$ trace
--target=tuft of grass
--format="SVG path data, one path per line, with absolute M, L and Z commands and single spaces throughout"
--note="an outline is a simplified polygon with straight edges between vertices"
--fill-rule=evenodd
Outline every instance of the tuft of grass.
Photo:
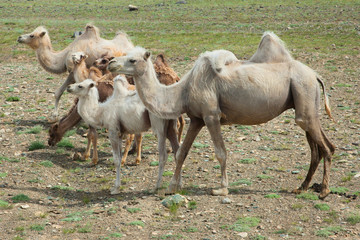
M 183 232 L 194 233 L 200 231 L 195 227 L 188 227 L 182 230 Z
M 54 166 L 53 162 L 49 161 L 50 160 L 46 160 L 41 162 L 40 161 L 40 165 L 46 167 L 53 167 Z
M 44 230 L 44 226 L 43 225 L 35 224 L 33 226 L 32 224 L 29 228 L 30 230 L 37 231 L 43 231 Z
M 126 210 L 130 213 L 136 213 L 141 211 L 141 209 L 139 208 L 126 208 Z
M 227 226 L 222 227 L 227 229 L 232 230 L 239 232 L 247 232 L 251 231 L 251 227 L 255 227 L 256 226 L 260 223 L 260 219 L 256 217 L 240 217 L 233 225 Z
M 11 198 L 14 203 L 22 202 L 26 202 L 30 200 L 30 199 L 27 195 L 23 194 L 19 194 Z
M 268 194 L 264 196 L 265 198 L 276 199 L 280 198 L 281 197 L 277 194 L 273 193 L 269 194 Z
M 75 189 L 71 187 L 65 186 L 56 185 L 56 186 L 51 187 L 52 190 L 56 190 L 69 191 L 74 191 Z
M 331 226 L 323 228 L 322 229 L 317 231 L 316 234 L 316 236 L 324 237 L 328 237 L 337 233 L 343 231 L 342 227 L 338 226 Z
M 310 200 L 319 200 L 318 196 L 312 193 L 304 192 L 302 193 L 297 195 L 296 198 Z
M 6 101 L 11 102 L 15 102 L 20 101 L 20 98 L 17 96 L 9 96 L 11 97 L 7 97 L 6 100 Z
M 317 210 L 318 209 L 322 211 L 329 211 L 330 209 L 329 205 L 325 203 L 317 203 L 319 204 L 315 204 L 314 206 Z
M 114 233 L 111 233 L 109 236 L 112 238 L 122 238 L 123 236 L 123 234 L 121 233 L 116 233 L 118 232 Z
M 128 225 L 139 226 L 144 227 L 145 226 L 144 222 L 137 220 L 135 221 L 131 221 L 133 222 L 128 223 Z
M 357 225 L 355 224 L 360 223 L 360 214 L 356 213 L 358 214 L 353 214 L 347 217 L 346 220 L 347 222 L 353 225 Z
M 42 126 L 38 125 L 36 126 L 35 126 L 30 129 L 25 131 L 25 133 L 30 134 L 36 134 L 40 133 L 43 129 Z
M 229 184 L 231 185 L 229 186 L 235 186 L 244 185 L 242 184 L 248 185 L 248 186 L 252 184 L 252 182 L 250 180 L 246 179 L 241 179 L 237 181 Z
M 268 179 L 273 178 L 273 176 L 265 175 L 266 174 L 261 174 L 256 176 L 258 177 L 256 178 L 263 179 Z
M 159 161 L 152 161 L 151 163 L 150 161 L 150 166 L 158 166 L 159 165 Z
M 0 199 L 0 209 L 10 209 L 11 207 L 11 205 L 6 201 Z
M 294 211 L 295 210 L 302 209 L 304 206 L 305 205 L 298 203 L 293 204 L 291 207 Z
M 74 146 L 68 138 L 63 138 L 57 145 L 58 147 L 67 148 L 74 148 Z
M 40 149 L 44 149 L 45 147 L 44 143 L 40 141 L 33 141 L 35 142 L 31 142 L 29 147 L 28 150 L 31 151 L 37 150 Z
M 189 201 L 188 204 L 188 208 L 191 210 L 193 210 L 197 208 L 197 202 L 195 201 Z
M 164 171 L 163 174 L 163 176 L 173 176 L 174 173 L 171 171 Z
M 65 137 L 73 136 L 76 132 L 76 130 L 74 129 L 72 130 L 70 130 L 65 133 L 64 136 Z
M 198 148 L 207 148 L 210 146 L 207 144 L 203 144 L 199 142 L 194 142 L 193 145 L 193 147 Z
M 5 178 L 8 174 L 9 173 L 4 173 L 0 172 L 0 178 Z
M 253 158 L 247 158 L 239 160 L 238 159 L 238 163 L 247 164 L 252 164 L 256 162 L 257 160 Z
M 93 230 L 91 230 L 91 225 L 87 224 L 85 226 L 78 229 L 77 232 L 80 233 L 89 233 Z

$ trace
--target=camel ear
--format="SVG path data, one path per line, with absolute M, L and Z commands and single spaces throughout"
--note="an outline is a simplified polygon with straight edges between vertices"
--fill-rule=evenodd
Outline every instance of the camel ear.
M 39 36 L 42 37 L 47 33 L 44 31 L 42 32 L 41 32 Z
M 81 54 L 81 59 L 87 59 L 88 57 L 88 55 L 84 54 L 82 56 Z
M 148 51 L 146 51 L 144 55 L 144 60 L 146 61 L 151 55 L 152 54 Z

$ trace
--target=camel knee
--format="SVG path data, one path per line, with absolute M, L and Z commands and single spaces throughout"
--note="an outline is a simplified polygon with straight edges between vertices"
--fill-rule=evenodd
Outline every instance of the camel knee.
M 300 117 L 296 117 L 295 120 L 296 124 L 301 127 L 304 131 L 308 131 L 308 123 Z

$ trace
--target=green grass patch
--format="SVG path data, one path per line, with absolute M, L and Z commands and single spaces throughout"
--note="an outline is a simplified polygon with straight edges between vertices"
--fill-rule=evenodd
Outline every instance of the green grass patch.
M 335 194 L 343 194 L 349 191 L 349 189 L 345 187 L 330 187 L 330 191 Z
M 7 97 L 6 100 L 6 101 L 11 102 L 15 102 L 20 101 L 20 98 L 17 96 L 9 96 L 11 97 Z
M 64 137 L 68 137 L 73 136 L 76 132 L 76 130 L 75 129 L 67 131 L 64 135 Z
M 44 149 L 45 147 L 44 143 L 40 141 L 33 141 L 35 142 L 31 142 L 29 147 L 28 150 L 31 151 L 37 150 L 40 149 Z
M 301 193 L 295 196 L 297 197 L 295 198 L 310 200 L 317 200 L 319 199 L 318 196 L 312 193 L 306 192 L 302 192 L 304 193 Z
M 182 230 L 183 232 L 194 233 L 199 231 L 198 228 L 194 227 L 188 227 Z
M 4 173 L 0 172 L 0 178 L 5 178 L 8 174 L 9 173 Z
M 7 209 L 11 208 L 11 205 L 6 201 L 0 199 L 0 209 Z
M 315 204 L 314 206 L 317 210 L 318 209 L 322 211 L 329 211 L 330 209 L 329 205 L 325 203 L 317 203 L 319 204 Z
M 279 194 L 272 193 L 270 194 L 268 194 L 264 196 L 265 198 L 276 199 L 280 198 L 282 196 L 277 195 Z
M 248 186 L 252 184 L 252 182 L 250 180 L 246 179 L 240 179 L 240 180 L 230 183 L 230 186 L 235 186 L 244 185 L 248 185 Z
M 239 232 L 250 232 L 252 227 L 256 227 L 260 222 L 260 219 L 256 217 L 240 217 L 233 225 L 225 226 L 225 228 Z
M 203 144 L 199 142 L 194 142 L 193 145 L 195 148 L 207 148 L 210 146 L 207 144 Z
M 29 228 L 30 230 L 37 231 L 43 231 L 45 229 L 43 225 L 35 224 L 33 226 L 32 224 Z
M 54 166 L 53 162 L 49 161 L 50 160 L 46 160 L 41 162 L 40 161 L 40 165 L 46 167 L 53 167 Z
M 195 201 L 189 201 L 188 204 L 188 208 L 191 210 L 193 210 L 197 208 L 197 202 Z
M 139 226 L 144 227 L 145 226 L 144 222 L 137 220 L 135 221 L 133 221 L 127 224 L 129 225 L 132 226 L 130 225 L 135 226 Z
M 67 186 L 55 185 L 56 186 L 52 186 L 51 189 L 53 190 L 68 191 L 74 191 L 75 189 L 71 187 Z
M 304 206 L 305 205 L 298 203 L 293 204 L 291 207 L 293 210 L 298 210 L 303 208 Z
M 360 215 L 358 212 L 357 214 L 353 214 L 347 217 L 346 220 L 347 222 L 353 225 L 357 225 L 355 224 L 360 223 Z
M 330 227 L 325 227 L 320 230 L 319 229 L 316 233 L 316 236 L 323 237 L 328 237 L 342 231 L 345 231 L 341 228 L 343 227 L 337 226 L 328 226 Z
M 71 141 L 67 138 L 63 138 L 57 145 L 58 147 L 65 148 L 74 148 L 74 146 Z
M 116 233 L 118 232 L 114 233 L 111 233 L 109 236 L 112 238 L 122 238 L 123 236 L 123 234 L 121 233 Z
M 253 158 L 244 158 L 246 159 L 242 159 L 237 161 L 238 163 L 247 164 L 252 164 L 256 162 L 257 160 Z
M 90 224 L 86 224 L 85 226 L 78 229 L 77 232 L 80 233 L 89 233 L 93 230 L 91 230 L 91 225 Z
M 27 195 L 23 194 L 18 194 L 11 198 L 14 203 L 22 202 L 26 202 L 30 200 L 30 199 Z
M 163 176 L 173 176 L 174 173 L 171 171 L 164 171 L 163 174 Z
M 139 208 L 126 208 L 126 210 L 130 213 L 136 213 L 141 211 L 141 209 Z
M 265 175 L 266 174 L 261 174 L 256 176 L 258 177 L 256 178 L 263 179 L 269 179 L 273 178 L 273 176 Z
M 150 164 L 150 166 L 158 166 L 159 165 L 159 161 L 151 161 Z
M 35 126 L 31 128 L 30 129 L 25 131 L 25 133 L 30 134 L 36 134 L 40 133 L 43 129 L 42 126 L 38 125 L 36 126 Z

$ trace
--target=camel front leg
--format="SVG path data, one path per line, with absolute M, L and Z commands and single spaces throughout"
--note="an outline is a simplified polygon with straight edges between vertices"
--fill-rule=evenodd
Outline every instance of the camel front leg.
M 181 172 L 183 164 L 192 144 L 194 140 L 204 125 L 204 123 L 202 119 L 195 118 L 191 118 L 190 124 L 184 140 L 182 144 L 176 153 L 176 167 L 175 172 L 172 178 L 168 188 L 166 192 L 167 194 L 171 194 L 181 189 Z
M 55 97 L 55 107 L 53 113 L 51 117 L 52 118 L 48 120 L 51 122 L 55 122 L 58 121 L 58 105 L 61 97 L 63 93 L 70 84 L 75 83 L 74 76 L 73 77 L 73 72 L 71 72 L 63 84 L 56 90 L 54 95 Z
M 177 132 L 177 121 L 173 120 L 169 120 L 169 124 L 167 129 L 166 136 L 169 140 L 174 154 L 175 156 L 176 154 L 179 148 L 179 144 Z M 176 157 L 175 157 L 175 161 L 176 161 Z
M 95 165 L 98 163 L 98 158 L 97 143 L 98 135 L 96 129 L 90 126 L 89 132 L 93 133 L 92 134 L 92 137 L 93 151 L 92 164 Z
M 177 121 L 177 127 L 178 141 L 180 144 L 181 140 L 181 139 L 183 131 L 185 124 L 185 120 L 183 116 L 184 115 L 180 115 L 180 116 Z
M 162 178 L 164 170 L 165 165 L 167 160 L 167 156 L 168 156 L 166 148 L 166 132 L 169 122 L 170 121 L 164 120 L 160 120 L 158 121 L 162 121 L 163 125 L 161 126 L 159 126 L 159 128 L 155 130 L 157 135 L 158 142 L 159 162 L 158 178 L 157 179 L 156 187 L 155 187 L 157 190 L 161 188 L 162 182 Z
M 220 119 L 218 115 L 205 116 L 204 121 L 208 129 L 215 148 L 215 154 L 220 164 L 221 170 L 221 185 L 220 189 L 214 190 L 212 192 L 213 195 L 219 195 L 224 196 L 228 194 L 228 179 L 226 169 L 226 161 L 227 155 L 225 146 L 221 133 L 221 128 Z
M 136 164 L 139 165 L 141 160 L 142 143 L 142 133 L 138 134 L 135 134 L 136 150 L 137 154 L 136 159 Z
M 126 143 L 123 156 L 121 161 L 121 165 L 123 166 L 125 165 L 129 150 L 134 139 L 134 134 L 127 134 L 126 139 Z
M 112 195 L 120 193 L 120 188 L 121 182 L 120 178 L 121 162 L 121 146 L 122 142 L 120 137 L 119 136 L 117 131 L 109 129 L 109 138 L 111 142 L 113 154 L 113 159 L 116 171 L 116 178 L 114 186 L 111 190 L 111 193 Z

